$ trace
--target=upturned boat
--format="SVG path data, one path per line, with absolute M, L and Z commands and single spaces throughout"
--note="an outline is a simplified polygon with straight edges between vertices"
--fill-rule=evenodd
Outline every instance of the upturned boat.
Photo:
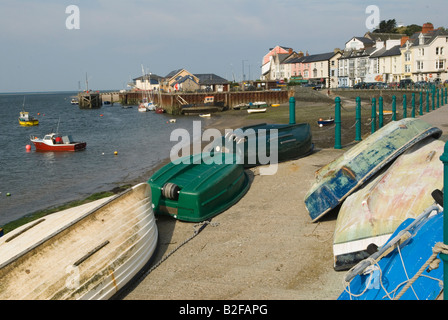
M 237 154 L 242 160 L 245 167 L 249 167 L 262 164 L 268 164 L 264 160 L 272 160 L 272 152 L 277 152 L 277 161 L 283 161 L 295 159 L 311 154 L 314 148 L 312 141 L 312 135 L 309 123 L 289 124 L 270 124 L 262 123 L 255 125 L 242 127 L 224 135 L 221 140 L 213 145 L 212 151 L 216 152 L 233 153 Z
M 350 149 L 341 156 L 315 172 L 315 181 L 305 197 L 305 205 L 313 222 L 318 220 L 331 210 L 335 208 L 339 205 L 351 194 L 362 186 L 371 179 L 383 168 L 394 160 L 408 149 L 420 141 L 431 136 L 438 138 L 442 135 L 442 130 L 416 118 L 406 118 L 401 120 L 391 122 L 386 125 Z
M 415 219 L 411 218 L 404 221 L 381 248 L 366 259 L 360 262 L 348 272 L 345 277 L 346 286 L 337 300 L 434 300 L 439 297 L 443 289 L 443 263 L 435 263 L 444 249 L 443 238 L 443 213 L 438 205 L 432 205 Z
M 78 142 L 74 141 L 70 135 L 62 135 L 58 133 L 50 133 L 41 138 L 31 135 L 30 140 L 34 145 L 37 151 L 67 152 L 78 151 L 86 149 L 86 142 Z
M 207 220 L 227 209 L 241 199 L 249 188 L 249 179 L 242 164 L 235 163 L 234 154 L 219 154 L 212 156 L 208 153 L 203 153 L 177 159 L 175 163 L 171 162 L 160 169 L 147 181 L 151 187 L 153 205 L 155 214 L 168 215 L 183 221 L 198 222 Z
M 385 172 L 348 197 L 341 206 L 338 215 L 334 234 L 333 249 L 335 260 L 334 269 L 339 270 L 348 269 L 361 260 L 369 256 L 368 246 L 381 247 L 404 220 L 415 217 L 434 202 L 431 192 L 435 189 L 443 189 L 443 164 L 439 159 L 443 153 L 445 142 L 429 138 L 420 142 L 398 157 Z
M 158 232 L 153 211 L 151 206 L 150 189 L 148 183 L 141 183 L 119 194 L 49 215 L 11 231 L 0 238 L 0 299 L 25 300 L 43 300 L 52 299 L 56 300 L 75 299 L 109 299 L 118 294 L 140 274 L 151 260 L 157 246 Z

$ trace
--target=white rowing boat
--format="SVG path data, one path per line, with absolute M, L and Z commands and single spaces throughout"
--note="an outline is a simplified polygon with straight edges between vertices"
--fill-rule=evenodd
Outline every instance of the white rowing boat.
M 158 232 L 151 204 L 150 189 L 148 183 L 142 183 L 117 195 L 99 200 L 52 214 L 13 230 L 0 238 L 0 299 L 27 300 L 62 299 L 109 299 L 134 278 L 150 260 L 157 246 Z

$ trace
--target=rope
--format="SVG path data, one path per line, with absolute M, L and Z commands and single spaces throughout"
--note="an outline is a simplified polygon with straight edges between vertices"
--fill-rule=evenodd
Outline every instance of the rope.
M 442 280 L 422 274 L 426 270 L 432 270 L 438 268 L 440 261 L 437 257 L 439 253 L 448 254 L 448 246 L 443 243 L 439 242 L 434 245 L 432 254 L 417 272 L 410 280 L 404 264 L 399 246 L 397 247 L 405 274 L 407 279 L 401 283 L 397 285 L 395 289 L 390 292 L 387 291 L 383 284 L 382 279 L 382 271 L 378 263 L 373 259 L 369 258 L 365 259 L 370 262 L 371 266 L 367 268 L 364 274 L 370 274 L 370 276 L 367 280 L 367 284 L 361 293 L 357 294 L 351 293 L 350 288 L 350 282 L 344 282 L 344 290 L 349 294 L 350 298 L 362 296 L 369 288 L 373 275 L 373 271 L 377 270 L 381 273 L 379 275 L 380 283 L 382 288 L 386 294 L 383 298 L 387 296 L 390 300 L 399 300 L 408 289 L 411 287 L 417 299 L 419 299 L 416 293 L 412 287 L 414 283 L 420 276 L 429 278 L 435 281 L 440 281 Z M 394 296 L 395 292 L 405 284 L 406 284 L 401 290 L 398 295 Z
M 165 261 L 173 254 L 183 246 L 193 239 L 194 238 L 208 225 L 214 226 L 218 226 L 220 224 L 218 223 L 213 223 L 209 220 L 206 220 L 193 226 L 194 231 L 192 235 L 188 238 L 166 255 L 158 262 L 140 277 L 140 279 L 142 279 L 149 275 L 150 273 L 158 267 Z
M 433 253 L 430 257 L 414 276 L 410 279 L 406 285 L 397 296 L 395 299 L 396 300 L 400 299 L 401 297 L 407 290 L 422 274 L 436 259 L 439 253 L 447 254 L 448 252 L 448 246 L 443 243 L 439 243 L 434 244 L 436 245 L 433 248 Z

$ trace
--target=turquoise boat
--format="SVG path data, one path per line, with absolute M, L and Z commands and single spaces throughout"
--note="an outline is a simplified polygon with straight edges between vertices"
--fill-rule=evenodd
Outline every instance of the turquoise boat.
M 345 198 L 354 192 L 386 166 L 411 147 L 420 141 L 431 136 L 438 139 L 442 134 L 442 130 L 416 118 L 406 118 L 401 120 L 391 122 L 346 152 L 340 157 L 331 162 L 316 172 L 315 182 L 305 197 L 305 205 L 313 222 L 318 220 L 331 210 L 335 208 L 343 202 Z
M 284 161 L 295 159 L 309 155 L 313 152 L 314 147 L 310 125 L 308 123 L 290 124 L 270 124 L 263 123 L 255 125 L 242 127 L 226 134 L 221 140 L 213 145 L 212 151 L 216 152 L 233 153 L 237 154 L 242 162 L 243 161 L 245 167 L 252 167 L 258 165 L 272 164 Z M 278 153 L 275 160 L 273 156 L 273 152 Z
M 207 220 L 229 208 L 242 198 L 249 188 L 249 179 L 242 164 L 236 164 L 235 155 L 222 153 L 212 155 L 207 152 L 181 158 L 164 166 L 151 177 L 148 182 L 151 188 L 154 213 L 161 215 L 168 215 L 182 221 L 199 222 Z
M 433 205 L 415 219 L 410 218 L 404 221 L 381 249 L 373 254 L 367 259 L 362 261 L 347 273 L 345 277 L 346 286 L 337 300 L 436 300 L 443 291 L 443 261 L 439 264 L 431 264 L 438 258 L 443 240 L 443 213 L 438 205 Z

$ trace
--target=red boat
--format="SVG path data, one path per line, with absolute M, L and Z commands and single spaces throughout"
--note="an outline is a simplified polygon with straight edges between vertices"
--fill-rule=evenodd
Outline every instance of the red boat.
M 36 151 L 55 151 L 53 152 L 62 151 L 78 151 L 86 149 L 86 142 L 77 142 L 73 141 L 71 135 L 66 135 L 64 136 L 58 133 L 50 133 L 45 135 L 43 139 L 33 136 L 30 137 L 30 141 L 35 145 Z

